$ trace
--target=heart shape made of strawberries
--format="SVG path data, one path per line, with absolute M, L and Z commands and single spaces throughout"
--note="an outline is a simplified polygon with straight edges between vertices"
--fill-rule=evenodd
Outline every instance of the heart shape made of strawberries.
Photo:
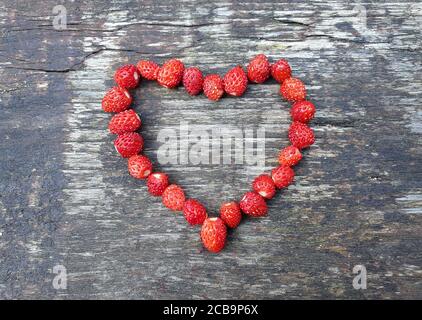
M 184 217 L 190 225 L 202 225 L 200 235 L 203 245 L 211 252 L 220 252 L 226 243 L 227 228 L 237 228 L 242 218 L 242 213 L 254 217 L 266 215 L 268 210 L 266 200 L 272 198 L 278 189 L 287 188 L 294 180 L 294 171 L 292 167 L 302 159 L 301 149 L 307 148 L 315 142 L 313 130 L 307 125 L 314 116 L 315 108 L 312 102 L 306 100 L 306 90 L 302 81 L 292 76 L 291 68 L 285 59 L 280 59 L 271 65 L 266 56 L 260 53 L 250 61 L 246 72 L 240 64 L 228 71 L 223 78 L 216 74 L 211 74 L 204 77 L 200 69 L 196 67 L 185 68 L 184 64 L 178 59 L 169 59 L 161 67 L 153 61 L 141 60 L 136 65 L 124 65 L 115 72 L 114 79 L 117 85 L 108 91 L 102 101 L 103 111 L 116 113 L 109 122 L 109 132 L 118 135 L 114 142 L 117 152 L 123 157 L 128 159 L 128 168 L 130 175 L 137 179 L 147 179 L 148 192 L 153 196 L 161 197 L 164 205 L 172 211 L 183 211 Z M 252 182 L 252 191 L 246 192 L 239 202 L 232 201 L 221 204 L 219 217 L 209 217 L 205 208 L 197 199 L 187 199 L 183 190 L 179 185 L 169 182 L 169 178 L 164 172 L 154 172 L 152 163 L 146 156 L 141 154 L 144 144 L 142 136 L 136 132 L 141 126 L 142 120 L 135 111 L 129 108 L 132 102 L 132 98 L 128 90 L 136 88 L 142 78 L 156 82 L 167 88 L 175 88 L 182 83 L 188 94 L 194 96 L 203 92 L 210 100 L 217 101 L 225 94 L 238 97 L 246 91 L 249 82 L 263 83 L 271 76 L 280 84 L 280 93 L 282 97 L 293 104 L 290 111 L 293 122 L 289 128 L 288 136 L 291 144 L 280 151 L 278 158 L 280 165 L 272 170 L 270 174 L 261 174 Z

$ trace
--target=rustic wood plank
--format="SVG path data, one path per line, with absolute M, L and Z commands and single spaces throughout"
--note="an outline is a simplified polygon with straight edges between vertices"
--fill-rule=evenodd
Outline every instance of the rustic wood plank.
M 380 4 L 362 1 L 358 7 L 339 1 L 314 1 L 310 3 L 234 1 L 227 2 L 121 1 L 117 3 L 73 2 L 67 5 L 68 29 L 59 31 L 52 28 L 52 9 L 57 3 L 50 0 L 31 4 L 2 0 L 0 4 L 0 103 L 1 109 L 0 132 L 4 138 L 0 150 L 0 297 L 5 298 L 315 298 L 422 298 L 421 268 L 422 222 L 421 118 L 422 110 L 421 5 L 416 1 Z M 207 73 L 216 72 L 222 74 L 232 66 L 245 63 L 260 51 L 275 59 L 282 57 L 289 59 L 296 75 L 303 79 L 319 111 L 313 125 L 318 139 L 297 169 L 296 183 L 269 202 L 270 214 L 259 220 L 248 219 L 230 234 L 227 249 L 217 256 L 204 252 L 198 239 L 198 228 L 188 227 L 182 216 L 172 214 L 156 200 L 148 196 L 144 184 L 129 178 L 124 160 L 117 158 L 106 128 L 110 116 L 100 111 L 101 98 L 112 82 L 113 71 L 121 64 L 151 57 L 161 63 L 169 57 L 179 57 L 188 65 L 197 65 Z M 276 164 L 276 153 L 287 141 L 286 130 L 290 122 L 287 104 L 280 100 L 275 82 L 270 81 L 264 85 L 250 85 L 243 99 L 226 98 L 216 104 L 203 97 L 191 98 L 182 89 L 168 90 L 146 82 L 136 92 L 135 109 L 142 114 L 146 152 L 157 164 L 158 133 L 163 128 L 178 130 L 181 121 L 208 129 L 223 127 L 266 129 L 264 170 Z M 225 165 L 160 164 L 161 168 L 186 189 L 188 196 L 200 199 L 214 215 L 222 199 L 239 198 L 257 172 L 255 166 Z M 359 291 L 352 288 L 352 268 L 359 263 L 368 269 L 368 289 Z M 54 290 L 52 267 L 63 264 L 68 272 L 68 290 Z

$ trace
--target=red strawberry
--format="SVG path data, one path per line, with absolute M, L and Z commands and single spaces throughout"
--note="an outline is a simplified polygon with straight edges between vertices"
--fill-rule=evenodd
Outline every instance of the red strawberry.
M 148 177 L 152 171 L 152 164 L 150 160 L 145 156 L 141 155 L 134 155 L 129 158 L 128 163 L 128 168 L 130 175 L 131 175 L 135 178 L 140 179 L 144 179 Z
M 272 170 L 271 175 L 272 173 L 272 178 L 277 188 L 281 189 L 282 188 L 286 187 L 292 183 L 294 178 L 294 173 L 293 169 L 288 166 L 282 165 Z
M 176 59 L 170 59 L 164 63 L 162 67 L 158 70 L 157 80 L 159 84 L 167 88 L 174 88 L 179 85 L 182 80 L 184 69 L 184 64 L 180 60 Z
M 279 159 L 279 164 L 282 165 L 288 166 L 290 167 L 295 165 L 302 159 L 302 155 L 297 147 L 291 145 L 286 147 L 280 151 L 278 161 Z
M 271 66 L 271 74 L 274 79 L 278 82 L 281 83 L 286 79 L 291 77 L 291 69 L 286 59 L 280 59 Z
M 292 118 L 293 121 L 298 121 L 304 123 L 308 123 L 314 116 L 316 110 L 314 105 L 312 102 L 308 101 L 300 101 L 295 103 L 294 103 L 290 111 Z
M 224 83 L 221 77 L 220 76 L 215 74 L 211 74 L 206 76 L 203 83 L 203 89 L 204 93 L 208 98 L 208 99 L 216 101 L 220 99 L 223 96 L 224 92 Z
M 121 134 L 127 132 L 131 132 L 135 131 L 139 129 L 141 125 L 141 120 L 137 113 L 134 110 L 130 109 L 125 111 L 124 111 L 114 115 L 109 123 L 109 131 L 114 134 Z
M 129 107 L 132 102 L 132 98 L 127 90 L 123 88 L 117 87 L 112 87 L 106 94 L 102 100 L 102 107 L 105 112 L 120 112 L 125 110 Z
M 141 135 L 135 132 L 128 132 L 120 135 L 115 139 L 114 143 L 115 149 L 119 152 L 122 157 L 127 158 L 137 154 L 142 151 L 143 147 L 143 139 Z
M 306 91 L 305 86 L 302 81 L 296 78 L 289 78 L 285 80 L 284 80 L 280 87 L 280 93 L 286 100 L 291 101 L 301 101 L 305 99 L 306 95 Z
M 198 201 L 194 199 L 189 199 L 184 203 L 183 212 L 185 218 L 190 225 L 193 225 L 202 224 L 207 217 L 207 213 L 205 207 Z
M 265 200 L 262 196 L 255 192 L 246 192 L 244 196 L 242 198 L 239 204 L 242 211 L 246 214 L 254 217 L 265 216 L 268 210 Z
M 157 172 L 153 173 L 148 176 L 147 185 L 149 193 L 154 196 L 161 196 L 169 184 L 169 180 L 167 175 L 164 173 L 160 173 Z
M 236 66 L 226 73 L 223 80 L 224 82 L 224 89 L 227 94 L 234 96 L 241 96 L 245 91 L 247 87 L 248 79 L 245 72 L 241 66 Z
M 226 240 L 227 234 L 227 229 L 222 219 L 214 217 L 213 218 L 209 218 L 205 220 L 202 226 L 200 235 L 203 244 L 206 249 L 211 252 L 216 253 L 220 251 L 224 248 Z
M 228 227 L 232 228 L 236 228 L 240 223 L 242 217 L 240 208 L 238 203 L 234 202 L 226 202 L 228 203 L 223 203 L 220 208 L 220 217 L 225 223 Z
M 272 179 L 269 175 L 264 174 L 255 178 L 252 185 L 254 191 L 263 197 L 267 199 L 272 199 L 276 192 L 276 187 L 273 180 Z
M 115 72 L 114 77 L 115 82 L 121 87 L 124 88 L 129 88 L 127 89 L 135 88 L 137 87 L 139 83 L 140 77 L 139 73 L 137 69 L 134 65 L 126 65 L 121 67 Z
M 247 75 L 249 80 L 256 83 L 262 83 L 266 81 L 269 77 L 270 75 L 271 67 L 269 62 L 267 58 L 264 54 L 259 54 L 252 59 L 247 68 Z
M 157 75 L 160 68 L 159 65 L 152 61 L 146 60 L 140 60 L 137 65 L 137 68 L 139 72 L 142 77 L 148 80 L 155 80 L 157 79 Z
M 179 211 L 183 210 L 183 208 L 185 201 L 185 195 L 183 190 L 180 186 L 173 184 L 167 187 L 164 191 L 162 195 L 162 201 L 164 205 L 168 208 L 173 211 Z
M 192 67 L 185 69 L 185 70 L 183 74 L 183 84 L 185 88 L 189 95 L 193 96 L 197 95 L 202 91 L 203 81 L 204 81 L 202 73 L 199 68 L 193 67 Z
M 314 133 L 313 133 L 312 129 L 307 126 L 307 125 L 300 122 L 293 122 L 290 127 L 288 133 L 289 140 L 291 141 L 292 145 L 298 148 L 298 149 L 302 149 L 308 147 L 314 143 L 315 141 Z

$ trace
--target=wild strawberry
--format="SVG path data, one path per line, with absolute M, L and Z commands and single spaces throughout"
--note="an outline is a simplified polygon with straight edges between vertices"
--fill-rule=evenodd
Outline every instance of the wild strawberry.
M 227 94 L 234 96 L 241 96 L 245 91 L 247 87 L 248 80 L 247 76 L 245 72 L 241 66 L 236 66 L 226 73 L 223 80 L 224 82 L 224 89 Z
M 280 165 L 283 165 L 291 167 L 295 165 L 302 159 L 302 155 L 300 151 L 297 147 L 291 145 L 286 147 L 280 151 L 278 160 Z
M 276 192 L 276 187 L 273 180 L 272 179 L 269 175 L 263 174 L 255 178 L 252 185 L 254 191 L 263 197 L 267 199 L 272 199 Z
M 114 77 L 115 82 L 121 87 L 124 88 L 130 89 L 135 88 L 137 87 L 139 83 L 140 77 L 139 73 L 137 69 L 134 65 L 126 65 L 121 67 L 115 72 Z
M 247 68 L 247 75 L 249 80 L 256 83 L 262 83 L 266 81 L 269 77 L 270 75 L 271 67 L 269 62 L 267 58 L 264 54 L 259 54 L 252 59 Z
M 157 75 L 160 68 L 159 65 L 152 61 L 146 60 L 140 60 L 137 65 L 137 68 L 139 72 L 142 77 L 148 80 L 155 80 L 157 79 Z
M 215 74 L 211 74 L 206 76 L 203 83 L 203 89 L 204 93 L 208 98 L 208 99 L 216 101 L 220 99 L 223 96 L 224 92 L 224 83 L 221 77 L 220 76 Z
M 186 69 L 185 68 L 183 75 L 183 84 L 185 88 L 189 95 L 193 96 L 197 95 L 202 91 L 203 83 L 204 79 L 203 78 L 202 72 L 198 68 L 194 67 L 190 67 Z
M 246 192 L 242 198 L 239 203 L 241 210 L 246 214 L 254 217 L 265 216 L 268 210 L 265 200 L 262 196 L 255 192 Z
M 185 195 L 183 190 L 180 186 L 173 184 L 167 187 L 164 191 L 162 195 L 162 201 L 164 205 L 168 208 L 173 211 L 182 211 L 185 201 Z
M 159 84 L 167 88 L 174 88 L 179 85 L 182 80 L 184 69 L 184 64 L 180 60 L 176 59 L 170 59 L 164 63 L 162 67 L 158 70 L 157 80 Z
M 308 101 L 300 101 L 295 103 L 294 103 L 290 111 L 291 115 L 293 121 L 298 121 L 304 123 L 308 123 L 314 116 L 316 110 L 314 105 L 312 102 Z
M 225 223 L 228 227 L 232 228 L 236 228 L 240 223 L 242 216 L 240 208 L 238 203 L 236 202 L 226 202 L 228 203 L 223 203 L 220 208 L 220 217 Z
M 135 132 L 128 132 L 120 135 L 115 139 L 114 143 L 115 149 L 119 152 L 122 157 L 127 158 L 137 154 L 142 151 L 144 142 L 142 136 L 139 134 Z
M 150 194 L 154 196 L 161 196 L 169 184 L 169 180 L 167 174 L 163 173 L 156 172 L 149 175 L 147 181 L 147 187 Z
M 132 102 L 132 98 L 128 91 L 123 88 L 117 87 L 112 87 L 106 94 L 102 100 L 102 107 L 105 112 L 121 112 L 129 108 L 129 107 Z
M 302 149 L 308 147 L 314 143 L 315 141 L 314 133 L 313 133 L 312 129 L 307 126 L 307 125 L 300 122 L 293 122 L 290 127 L 288 131 L 288 136 L 293 146 L 297 147 L 298 149 Z
M 286 59 L 281 59 L 271 65 L 271 73 L 272 77 L 278 82 L 281 83 L 286 79 L 291 77 L 291 69 Z
M 305 99 L 306 95 L 306 91 L 305 86 L 302 81 L 296 78 L 289 78 L 284 80 L 280 87 L 280 93 L 286 100 L 291 101 L 301 101 Z
M 140 179 L 144 179 L 148 177 L 152 171 L 152 164 L 150 160 L 145 156 L 141 155 L 132 155 L 128 160 L 128 168 L 130 175 L 131 175 L 135 178 Z
M 211 252 L 216 253 L 220 251 L 224 248 L 226 241 L 227 233 L 227 229 L 222 219 L 215 217 L 209 218 L 205 220 L 202 226 L 200 234 L 202 242 L 204 246 L 207 250 Z
M 185 217 L 185 218 L 190 225 L 193 225 L 202 224 L 207 217 L 207 213 L 205 207 L 198 201 L 194 199 L 189 199 L 185 201 L 183 209 L 183 213 Z
M 293 169 L 288 166 L 282 165 L 272 170 L 271 175 L 272 173 L 272 178 L 277 188 L 281 189 L 282 188 L 286 187 L 292 183 L 294 178 L 294 173 Z
M 125 111 L 124 111 L 114 115 L 109 123 L 109 131 L 114 134 L 121 134 L 127 132 L 131 132 L 135 131 L 139 129 L 141 125 L 141 120 L 138 114 L 134 110 L 130 109 Z

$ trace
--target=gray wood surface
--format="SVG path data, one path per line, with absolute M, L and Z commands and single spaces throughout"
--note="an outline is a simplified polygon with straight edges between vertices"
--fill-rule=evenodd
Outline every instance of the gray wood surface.
M 391 299 L 422 298 L 422 172 L 421 168 L 422 98 L 422 7 L 419 1 L 379 2 L 314 1 L 310 2 L 282 1 L 150 1 L 64 2 L 67 12 L 67 30 L 55 30 L 52 26 L 54 1 L 0 1 L 0 183 L 0 298 L 100 299 L 227 298 L 289 299 L 300 298 Z M 145 185 L 127 175 L 126 162 L 117 156 L 112 145 L 113 137 L 106 129 L 110 116 L 101 111 L 100 102 L 104 93 L 112 84 L 113 71 L 120 65 L 147 57 L 161 63 L 170 57 L 178 57 L 188 65 L 197 65 L 206 73 L 223 73 L 236 64 L 245 64 L 256 53 L 265 53 L 273 60 L 283 57 L 289 59 L 295 74 L 305 82 L 318 111 L 313 124 L 317 140 L 296 170 L 296 183 L 269 202 L 269 215 L 261 219 L 247 219 L 231 233 L 225 250 L 216 256 L 203 250 L 198 236 L 199 228 L 189 227 L 181 215 L 171 213 L 156 199 L 148 196 Z M 276 152 L 287 143 L 288 105 L 277 95 L 278 85 L 271 81 L 263 85 L 251 85 L 243 98 L 225 98 L 215 104 L 203 96 L 192 98 L 181 88 L 171 91 L 145 81 L 136 92 L 135 109 L 142 114 L 146 152 L 157 164 L 158 132 L 163 128 L 177 129 L 181 121 L 197 125 L 257 129 L 264 126 L 266 130 L 265 149 L 266 167 L 276 166 Z M 253 166 L 213 164 L 205 165 L 163 164 L 156 167 L 168 172 L 172 179 L 184 187 L 188 195 L 203 201 L 211 215 L 215 215 L 222 200 L 239 198 L 249 187 L 255 173 Z M 354 265 L 364 265 L 368 273 L 367 290 L 355 290 L 352 285 Z M 67 290 L 57 290 L 52 286 L 54 265 L 65 265 L 68 277 Z

